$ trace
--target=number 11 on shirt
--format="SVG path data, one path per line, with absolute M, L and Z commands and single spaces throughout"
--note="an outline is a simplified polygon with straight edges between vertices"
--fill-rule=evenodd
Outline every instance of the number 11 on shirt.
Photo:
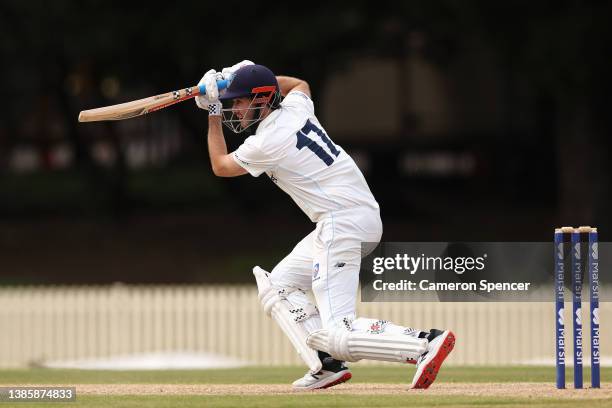
M 300 150 L 305 147 L 306 147 L 314 153 L 328 166 L 332 165 L 334 158 L 339 156 L 340 152 L 328 137 L 323 130 L 319 128 L 311 122 L 307 120 L 305 125 L 296 133 L 297 139 L 296 147 Z M 334 157 L 333 157 L 326 152 L 323 147 L 307 136 L 311 131 L 317 134 L 327 146 Z

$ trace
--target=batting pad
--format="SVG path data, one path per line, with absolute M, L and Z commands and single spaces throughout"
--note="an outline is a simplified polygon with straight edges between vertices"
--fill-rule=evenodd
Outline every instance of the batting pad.
M 394 333 L 372 333 L 371 331 L 355 330 L 350 331 L 344 328 L 329 329 L 324 329 L 313 332 L 307 337 L 307 344 L 312 348 L 326 352 L 336 359 L 353 362 L 363 359 L 406 363 L 415 360 L 426 351 L 428 340 L 417 338 L 411 335 Z
M 308 366 L 312 374 L 319 372 L 322 367 L 317 351 L 309 347 L 306 343 L 306 339 L 309 333 L 304 326 L 304 322 L 315 316 L 318 318 L 318 313 L 314 305 L 305 306 L 293 305 L 287 298 L 294 289 L 288 288 L 275 288 L 270 281 L 269 273 L 257 266 L 252 270 L 258 286 L 259 298 L 263 306 L 266 313 L 274 319 L 281 329 L 289 339 L 302 359 Z

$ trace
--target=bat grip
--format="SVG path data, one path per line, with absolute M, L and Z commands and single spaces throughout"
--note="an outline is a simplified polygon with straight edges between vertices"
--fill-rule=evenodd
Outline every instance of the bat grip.
M 219 91 L 224 89 L 228 87 L 230 82 L 231 81 L 225 80 L 220 80 L 218 81 L 217 82 L 217 86 Z M 200 85 L 198 86 L 199 90 L 199 94 L 203 95 L 206 93 L 206 89 L 205 85 Z

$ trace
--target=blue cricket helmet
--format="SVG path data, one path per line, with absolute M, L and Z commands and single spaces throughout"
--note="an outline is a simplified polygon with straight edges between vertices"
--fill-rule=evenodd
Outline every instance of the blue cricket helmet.
M 264 66 L 255 64 L 242 67 L 236 71 L 229 86 L 224 90 L 220 92 L 219 99 L 226 102 L 238 98 L 246 97 L 250 98 L 250 102 L 247 108 L 237 110 L 233 108 L 226 108 L 222 109 L 222 123 L 235 133 L 240 133 L 258 123 L 263 119 L 263 112 L 268 109 L 273 110 L 279 108 L 282 99 L 278 83 L 276 77 L 271 70 Z M 252 111 L 249 118 L 245 119 L 248 111 Z M 243 111 L 242 116 L 236 115 L 239 110 Z
M 256 95 L 263 92 L 271 92 L 273 94 L 279 91 L 278 83 L 274 74 L 270 69 L 262 65 L 254 64 L 245 66 L 236 71 L 232 80 L 228 88 L 219 95 L 219 100 L 229 100 L 242 97 L 246 97 Z M 273 91 L 270 87 L 274 87 Z

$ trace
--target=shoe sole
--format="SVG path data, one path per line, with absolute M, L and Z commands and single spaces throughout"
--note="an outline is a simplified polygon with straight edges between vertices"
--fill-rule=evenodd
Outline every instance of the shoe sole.
M 443 362 L 453 349 L 455 344 L 455 336 L 453 332 L 449 331 L 442 343 L 435 356 L 424 367 L 421 375 L 412 388 L 415 389 L 427 389 L 434 382 Z
M 347 370 L 342 370 L 345 372 L 341 372 L 334 374 L 336 375 L 342 373 L 341 376 L 331 380 L 331 382 L 326 383 L 322 385 L 311 385 L 307 387 L 293 387 L 294 390 L 299 391 L 309 391 L 329 388 L 342 383 L 346 382 L 352 378 L 351 372 Z M 331 376 L 332 378 L 335 376 Z
M 339 378 L 333 381 L 332 382 L 321 387 L 315 388 L 316 389 L 326 389 L 345 382 L 351 379 L 352 378 L 352 374 L 350 372 L 346 372 Z

